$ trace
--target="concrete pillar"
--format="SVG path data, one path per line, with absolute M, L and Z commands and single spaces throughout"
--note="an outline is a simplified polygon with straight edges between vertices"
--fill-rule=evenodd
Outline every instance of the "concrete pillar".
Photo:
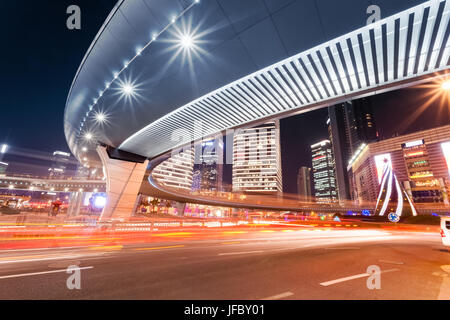
M 107 203 L 102 212 L 101 220 L 127 220 L 133 215 L 136 205 L 138 195 L 148 164 L 148 159 L 143 163 L 136 163 L 113 159 L 109 158 L 106 148 L 102 146 L 98 146 L 97 151 L 101 159 L 106 177 L 106 185 Z
M 176 202 L 173 205 L 177 210 L 179 216 L 184 216 L 185 209 L 186 207 L 186 203 Z
M 444 182 L 443 178 L 439 178 L 439 182 L 441 190 L 441 191 L 443 195 L 444 204 L 449 204 L 449 202 L 446 186 Z
M 83 194 L 82 192 L 72 192 L 70 195 L 69 201 L 69 205 L 67 213 L 67 217 L 71 217 L 79 215 L 80 211 L 79 213 L 82 204 Z

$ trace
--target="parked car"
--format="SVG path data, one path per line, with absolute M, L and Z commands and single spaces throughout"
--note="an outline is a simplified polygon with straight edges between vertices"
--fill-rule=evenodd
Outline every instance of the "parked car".
M 441 217 L 441 230 L 440 230 L 442 241 L 445 246 L 450 246 L 450 217 Z
M 16 214 L 20 214 L 21 211 L 19 209 L 12 207 L 2 206 L 4 207 L 0 207 L 0 214 L 11 215 Z

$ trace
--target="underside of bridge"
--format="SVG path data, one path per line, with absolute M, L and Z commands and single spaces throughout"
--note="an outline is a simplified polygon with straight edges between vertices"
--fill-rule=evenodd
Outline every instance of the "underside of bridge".
M 121 15 L 133 17 L 136 24 L 129 30 L 148 31 L 148 19 L 142 19 L 145 15 L 135 2 L 125 0 L 118 3 L 86 55 L 72 86 L 65 112 L 65 132 L 71 149 L 79 159 L 86 158 L 94 164 L 100 157 L 107 179 L 108 204 L 103 213 L 104 218 L 128 218 L 133 211 L 142 181 L 151 195 L 184 201 L 249 208 L 250 198 L 213 200 L 164 188 L 152 176 L 153 170 L 167 160 L 167 152 L 229 129 L 253 126 L 268 120 L 305 112 L 353 99 L 413 85 L 447 76 L 450 62 L 449 34 L 450 1 L 418 1 L 419 5 L 400 12 L 378 21 L 356 29 L 343 28 L 346 32 L 328 37 L 321 44 L 314 40 L 306 46 L 292 46 L 296 51 L 274 56 L 262 64 L 250 63 L 239 65 L 239 59 L 243 60 L 243 53 L 237 49 L 254 39 L 264 38 L 270 30 L 277 30 L 277 22 L 272 20 L 270 26 L 249 38 L 245 38 L 246 28 L 238 29 L 229 17 L 238 15 L 240 7 L 236 4 L 228 11 L 215 1 L 194 2 L 184 7 L 178 16 L 135 53 L 104 87 L 104 79 L 100 80 L 103 88 L 98 95 L 86 90 L 98 82 L 101 57 L 108 56 L 108 63 L 122 58 L 101 49 L 109 44 L 122 48 L 131 44 L 127 41 L 118 44 L 105 30 L 119 34 L 125 23 Z M 165 67 L 162 59 L 173 60 L 163 54 L 173 27 L 176 34 L 178 20 L 182 24 L 195 20 L 196 11 L 218 13 L 223 19 L 223 28 L 233 25 L 229 36 L 220 33 L 222 50 L 211 49 L 211 54 L 223 54 L 222 63 L 237 68 L 233 77 L 212 63 L 206 68 L 196 65 L 201 70 L 196 79 L 197 86 L 194 95 L 185 85 L 185 81 L 192 82 L 192 69 Z M 150 159 L 149 186 L 144 179 L 147 163 L 128 162 L 112 158 L 102 146 L 92 152 L 96 141 L 105 142 L 117 148 L 118 152 L 126 152 Z M 296 205 L 282 206 L 280 202 L 260 203 L 256 199 L 250 207 L 295 209 Z M 197 45 L 181 48 L 184 57 L 193 60 L 199 57 L 199 52 L 188 51 L 201 48 Z M 145 70 L 148 79 L 143 79 L 145 86 L 135 84 L 132 71 Z M 279 44 L 276 38 L 281 38 L 293 32 L 278 28 L 278 36 L 267 40 L 269 48 Z M 289 5 L 278 9 L 285 19 L 289 18 Z M 292 1 L 300 4 L 295 14 L 307 9 L 306 1 Z M 205 18 L 203 22 L 212 28 L 217 28 L 216 21 Z M 238 46 L 225 46 L 235 37 L 242 42 Z M 261 10 L 258 6 L 250 6 L 248 12 Z M 266 7 L 262 16 L 268 16 L 271 9 Z M 253 59 L 264 52 L 257 49 Z M 108 121 L 98 122 L 99 114 Z M 112 106 L 108 113 L 103 114 L 100 110 L 108 110 L 108 106 Z M 296 34 L 299 43 L 302 36 Z

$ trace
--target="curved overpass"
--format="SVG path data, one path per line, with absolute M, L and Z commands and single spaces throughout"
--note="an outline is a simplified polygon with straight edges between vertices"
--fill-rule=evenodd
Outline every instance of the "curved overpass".
M 369 26 L 364 26 L 370 1 L 340 1 L 338 6 L 334 0 L 310 1 L 228 1 L 204 0 L 200 2 L 179 0 L 137 1 L 122 0 L 118 2 L 89 49 L 76 75 L 67 100 L 64 121 L 68 144 L 79 160 L 98 161 L 93 141 L 101 141 L 109 145 L 151 158 L 187 142 L 169 139 L 176 130 L 190 133 L 188 138 L 192 140 L 229 128 L 245 125 L 294 112 L 303 112 L 354 96 L 359 96 L 411 82 L 447 70 L 449 59 L 448 37 L 449 1 L 398 0 L 394 4 L 388 0 L 379 1 L 383 16 L 395 14 Z M 203 130 L 194 133 L 193 123 L 196 119 L 203 122 Z M 182 47 L 188 35 L 192 42 L 190 48 Z M 105 121 L 97 121 L 100 113 Z M 414 4 L 421 4 L 413 8 L 406 9 Z
M 247 1 L 229 0 L 142 0 L 138 1 L 120 0 L 112 11 L 86 54 L 72 84 L 66 105 L 64 121 L 66 138 L 72 151 L 79 160 L 92 166 L 100 166 L 97 142 L 150 159 L 202 137 L 221 132 L 226 129 L 256 124 L 270 118 L 304 112 L 353 98 L 388 90 L 446 75 L 450 63 L 449 32 L 450 0 L 424 0 L 378 0 L 384 19 L 368 25 L 366 11 L 372 1 L 296 0 L 251 0 Z
M 171 159 L 171 155 L 167 154 L 151 160 L 145 175 L 144 180 L 140 188 L 140 194 L 149 195 L 162 199 L 170 200 L 183 203 L 192 203 L 213 206 L 219 206 L 230 207 L 240 209 L 244 208 L 262 210 L 305 212 L 312 211 L 320 213 L 337 213 L 346 214 L 350 211 L 361 214 L 363 210 L 375 211 L 376 203 L 368 202 L 356 206 L 352 201 L 342 201 L 338 203 L 321 204 L 314 201 L 299 199 L 298 195 L 292 194 L 284 194 L 281 196 L 263 194 L 263 196 L 254 194 L 216 191 L 193 191 L 168 185 L 158 178 L 161 176 L 153 174 L 158 171 L 158 166 L 163 165 L 167 161 Z M 450 206 L 442 204 L 415 204 L 417 211 L 421 214 L 429 214 L 434 213 L 447 214 Z

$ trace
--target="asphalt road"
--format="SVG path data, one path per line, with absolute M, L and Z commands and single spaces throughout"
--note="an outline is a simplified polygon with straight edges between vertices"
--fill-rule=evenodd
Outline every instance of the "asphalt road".
M 450 250 L 444 249 L 438 234 L 428 233 L 367 230 L 341 230 L 311 231 L 290 229 L 284 230 L 257 230 L 224 232 L 221 236 L 198 239 L 180 235 L 163 242 L 135 245 L 96 246 L 87 248 L 68 248 L 0 251 L 0 299 L 230 299 L 234 300 L 251 299 L 450 299 Z M 66 283 L 69 276 L 65 269 L 70 265 L 78 265 L 81 269 L 81 289 L 68 289 Z M 367 286 L 367 268 L 374 265 L 381 269 L 380 280 L 381 288 L 370 290 Z

